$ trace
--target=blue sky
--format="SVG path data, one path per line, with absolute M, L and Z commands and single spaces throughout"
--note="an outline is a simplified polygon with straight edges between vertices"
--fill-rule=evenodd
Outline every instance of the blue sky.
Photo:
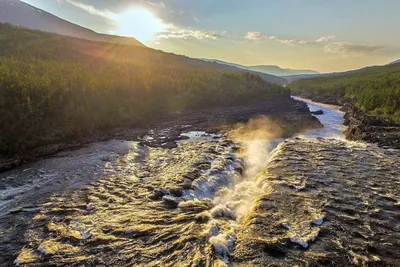
M 193 57 L 214 58 L 247 65 L 270 64 L 288 68 L 311 69 L 323 72 L 340 71 L 358 68 L 369 65 L 385 64 L 390 61 L 400 58 L 400 35 L 398 30 L 400 26 L 400 1 L 395 0 L 242 0 L 62 0 L 23 0 L 26 2 L 70 21 L 99 32 L 134 36 L 150 47 Z

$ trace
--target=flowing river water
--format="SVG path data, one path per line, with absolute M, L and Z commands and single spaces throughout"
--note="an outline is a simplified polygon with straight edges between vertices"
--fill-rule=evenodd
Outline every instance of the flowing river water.
M 364 143 L 344 141 L 343 113 L 337 108 L 307 101 L 311 110 L 323 110 L 324 114 L 318 117 L 325 127 L 305 132 L 287 140 L 278 139 L 280 127 L 266 118 L 257 118 L 225 135 L 207 135 L 201 132 L 188 132 L 189 140 L 180 141 L 177 148 L 168 149 L 147 147 L 136 142 L 122 141 L 111 141 L 93 144 L 79 150 L 62 152 L 51 158 L 5 173 L 3 179 L 29 179 L 29 183 L 11 188 L 1 188 L 0 214 L 7 219 L 2 219 L 2 247 L 13 246 L 16 225 L 11 224 L 21 221 L 25 228 L 20 233 L 24 245 L 13 259 L 15 265 L 26 266 L 64 265 L 69 266 L 351 266 L 400 266 L 400 154 L 398 150 L 383 149 Z M 47 202 L 30 206 L 25 199 L 33 199 L 42 193 L 42 185 L 57 187 L 63 181 L 70 181 L 64 192 L 52 195 Z M 9 212 L 10 205 L 19 201 L 20 207 Z

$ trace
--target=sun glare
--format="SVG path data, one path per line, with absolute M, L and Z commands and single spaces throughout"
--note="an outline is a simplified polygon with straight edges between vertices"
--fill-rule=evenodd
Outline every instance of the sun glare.
M 114 20 L 118 26 L 117 33 L 122 36 L 126 36 L 133 37 L 137 39 L 142 42 L 149 41 L 155 37 L 156 33 L 161 32 L 165 29 L 165 25 L 162 20 L 156 17 L 149 11 L 143 8 L 132 8 L 121 14 L 115 15 Z

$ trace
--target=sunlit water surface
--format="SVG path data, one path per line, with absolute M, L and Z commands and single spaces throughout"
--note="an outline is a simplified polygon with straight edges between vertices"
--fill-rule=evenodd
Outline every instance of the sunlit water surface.
M 324 128 L 318 129 L 314 129 L 309 131 L 303 135 L 298 135 L 306 138 L 315 138 L 319 137 L 326 138 L 334 138 L 343 140 L 345 139 L 344 132 L 346 128 L 343 123 L 344 123 L 344 112 L 340 111 L 340 106 L 328 105 L 314 102 L 310 100 L 297 97 L 293 97 L 294 99 L 302 101 L 307 103 L 310 111 L 317 111 L 322 110 L 324 114 L 320 115 L 316 115 L 316 116 L 324 126 Z
M 84 190 L 52 197 L 35 216 L 25 237 L 28 243 L 20 252 L 15 264 L 39 267 L 44 264 L 86 265 L 101 266 L 109 265 L 126 266 L 305 266 L 342 266 L 375 264 L 392 265 L 400 260 L 399 191 L 399 155 L 397 151 L 387 151 L 365 144 L 344 141 L 343 113 L 336 107 L 324 105 L 301 99 L 308 103 L 311 111 L 321 110 L 325 113 L 317 117 L 325 127 L 307 132 L 287 140 L 267 138 L 270 130 L 276 128 L 261 120 L 258 129 L 238 134 L 222 135 L 206 135 L 202 132 L 191 132 L 184 134 L 189 140 L 180 141 L 177 148 L 167 149 L 146 147 L 134 142 L 125 142 L 123 147 L 130 147 L 129 152 L 122 152 L 111 158 L 102 156 L 102 171 L 97 174 L 99 180 Z M 76 157 L 80 153 L 80 165 L 69 169 L 68 177 L 89 175 L 83 163 L 99 153 L 95 145 L 84 153 L 77 151 L 67 157 Z M 62 166 L 63 162 L 53 163 L 47 160 L 32 166 L 32 174 L 35 169 Z M 115 152 L 115 143 L 102 143 L 102 152 L 105 145 Z M 55 174 L 68 179 L 63 172 Z

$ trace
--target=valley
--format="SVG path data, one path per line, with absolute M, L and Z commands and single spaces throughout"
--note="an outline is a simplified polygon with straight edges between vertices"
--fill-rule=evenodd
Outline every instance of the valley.
M 0 267 L 91 266 L 195 267 L 330 266 L 400 267 L 400 84 L 399 41 L 395 25 L 400 22 L 396 12 L 400 7 L 396 1 L 365 1 L 362 5 L 351 2 L 297 1 L 207 1 L 65 0 L 51 1 L 29 0 L 0 0 Z

